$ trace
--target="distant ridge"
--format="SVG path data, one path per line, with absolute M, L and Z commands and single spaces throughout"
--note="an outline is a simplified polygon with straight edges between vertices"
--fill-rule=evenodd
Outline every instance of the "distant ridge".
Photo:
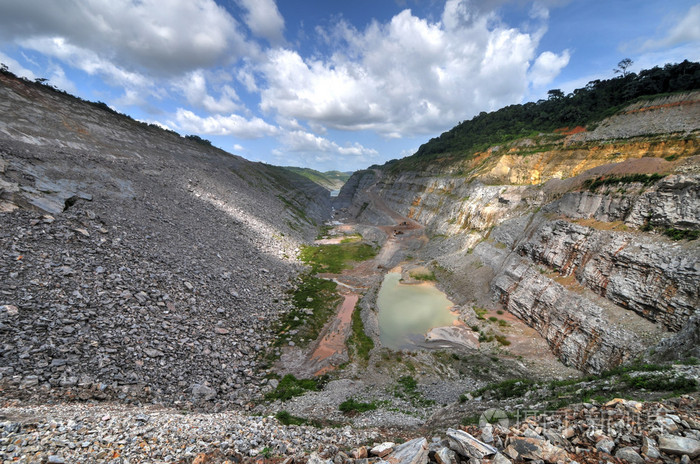
M 353 173 L 351 171 L 343 172 L 335 170 L 322 172 L 309 168 L 293 167 L 289 166 L 284 168 L 290 171 L 305 177 L 319 185 L 329 190 L 337 190 L 341 188 Z

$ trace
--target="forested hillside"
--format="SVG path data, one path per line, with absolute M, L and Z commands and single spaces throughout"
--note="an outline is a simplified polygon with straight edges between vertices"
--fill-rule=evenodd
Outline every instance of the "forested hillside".
M 685 61 L 679 64 L 671 64 L 642 71 L 638 74 L 630 73 L 606 80 L 595 80 L 567 95 L 558 89 L 549 90 L 549 99 L 508 106 L 491 113 L 482 112 L 471 120 L 462 122 L 450 130 L 422 145 L 414 155 L 408 158 L 411 162 L 432 160 L 442 153 L 465 157 L 494 145 L 505 143 L 520 138 L 561 129 L 565 130 L 579 126 L 591 128 L 599 121 L 613 114 L 623 106 L 637 100 L 665 94 L 700 89 L 700 63 Z M 402 161 L 389 161 L 399 169 Z

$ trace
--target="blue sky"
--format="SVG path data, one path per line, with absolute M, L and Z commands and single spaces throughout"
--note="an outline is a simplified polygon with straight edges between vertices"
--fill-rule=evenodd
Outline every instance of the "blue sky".
M 634 60 L 633 71 L 683 60 L 700 61 L 700 1 L 555 0 L 313 0 L 0 0 L 0 61 L 17 74 L 31 78 L 47 78 L 51 84 L 86 99 L 103 102 L 139 120 L 161 124 L 184 134 L 197 134 L 229 152 L 271 164 L 305 166 L 323 170 L 355 170 L 413 153 L 422 143 L 478 113 L 545 97 L 548 89 L 559 88 L 568 92 L 592 80 L 614 77 L 613 68 L 625 56 Z

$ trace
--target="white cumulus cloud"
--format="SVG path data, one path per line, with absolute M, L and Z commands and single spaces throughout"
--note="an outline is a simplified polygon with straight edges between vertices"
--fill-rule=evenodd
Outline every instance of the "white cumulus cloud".
M 176 113 L 174 125 L 186 132 L 211 135 L 232 135 L 241 138 L 248 139 L 252 139 L 275 135 L 278 133 L 278 128 L 269 124 L 260 118 L 256 117 L 248 119 L 236 114 L 231 114 L 227 116 L 217 115 L 202 117 L 197 115 L 191 111 L 179 108 Z
M 0 2 L 0 39 L 20 41 L 30 39 L 60 38 L 71 47 L 87 50 L 123 68 L 137 67 L 157 75 L 175 74 L 202 67 L 212 66 L 231 55 L 238 56 L 251 51 L 233 17 L 213 0 L 115 0 L 65 1 L 24 0 Z
M 684 15 L 668 30 L 666 36 L 660 39 L 650 40 L 644 42 L 643 49 L 655 49 L 665 47 L 672 47 L 687 43 L 696 42 L 700 42 L 700 3 L 691 7 L 685 15 Z
M 275 45 L 283 43 L 284 20 L 280 13 L 274 0 L 237 0 L 237 3 L 243 7 L 247 12 L 244 18 L 246 24 L 254 35 L 268 40 L 271 44 Z
M 178 80 L 175 85 L 184 95 L 189 103 L 194 106 L 200 107 L 211 113 L 230 113 L 240 109 L 239 98 L 234 88 L 228 85 L 223 85 L 218 88 L 220 95 L 218 99 L 209 93 L 206 76 L 203 70 L 189 72 L 184 78 Z
M 544 52 L 537 57 L 530 71 L 530 79 L 533 85 L 537 87 L 543 86 L 549 84 L 569 62 L 570 56 L 569 51 L 565 50 L 561 55 L 558 55 L 548 51 Z
M 492 13 L 484 13 L 465 0 L 447 0 L 441 21 L 433 22 L 413 15 L 410 9 L 402 11 L 385 24 L 374 22 L 361 31 L 342 21 L 333 30 L 322 35 L 323 39 L 333 42 L 334 52 L 331 56 L 305 59 L 296 51 L 287 49 L 272 49 L 267 51 L 267 60 L 257 67 L 263 78 L 258 84 L 261 89 L 261 109 L 290 118 L 342 130 L 374 130 L 390 138 L 439 131 L 484 109 L 496 109 L 504 105 L 520 101 L 526 94 L 530 85 L 539 85 L 553 79 L 568 61 L 568 51 L 558 54 L 549 51 L 535 56 L 544 26 L 530 33 L 503 25 Z

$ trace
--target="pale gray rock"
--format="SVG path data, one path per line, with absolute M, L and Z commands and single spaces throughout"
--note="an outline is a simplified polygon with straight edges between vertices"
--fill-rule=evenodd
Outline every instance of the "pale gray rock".
M 617 450 L 615 454 L 615 457 L 622 460 L 635 464 L 640 464 L 644 463 L 644 459 L 637 453 L 637 451 L 630 447 L 625 447 Z
M 458 464 L 459 462 L 458 458 L 455 452 L 449 448 L 445 447 L 442 447 L 436 451 L 435 455 L 435 459 L 438 464 Z
M 641 450 L 642 454 L 648 458 L 652 459 L 656 459 L 660 457 L 660 454 L 655 440 L 646 436 L 642 436 L 642 445 Z
M 446 433 L 450 444 L 450 448 L 462 456 L 468 458 L 483 459 L 484 457 L 492 455 L 498 452 L 496 448 L 488 444 L 481 442 L 468 433 L 461 430 L 450 429 L 449 428 Z
M 670 454 L 677 455 L 687 455 L 692 458 L 694 458 L 700 455 L 700 441 L 692 438 L 682 437 L 674 435 L 660 435 L 658 438 L 658 447 L 660 451 Z
M 213 400 L 217 395 L 217 391 L 209 386 L 198 384 L 196 384 L 191 387 L 192 395 L 195 400 L 208 401 Z
M 392 464 L 426 464 L 428 461 L 428 441 L 424 438 L 416 438 L 400 445 L 396 447 L 392 453 L 385 457 L 386 461 Z

